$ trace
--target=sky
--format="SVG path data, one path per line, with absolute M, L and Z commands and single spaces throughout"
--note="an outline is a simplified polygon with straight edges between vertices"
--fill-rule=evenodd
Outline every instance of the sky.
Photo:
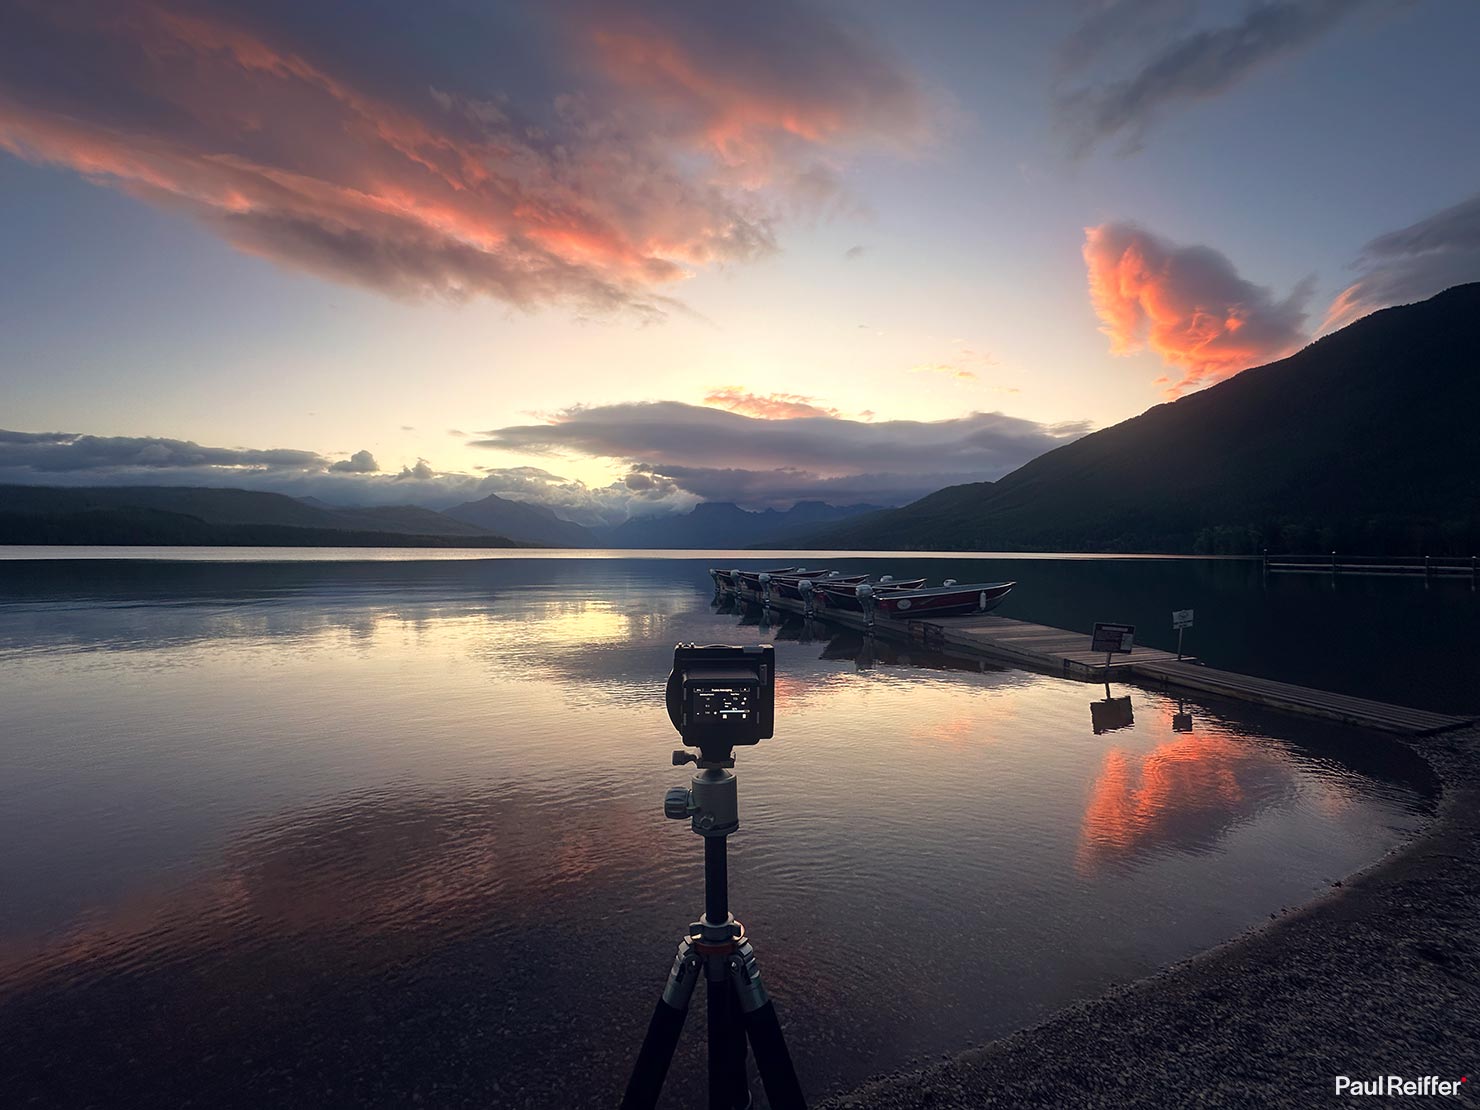
M 781 508 L 800 498 L 896 505 L 956 482 L 993 480 L 1047 450 L 1286 354 L 1367 312 L 1480 278 L 1480 6 L 1468 0 L 1268 0 L 1258 3 L 1108 0 L 1046 4 L 552 0 L 543 4 L 124 0 L 0 0 L 0 482 L 202 484 L 270 489 L 344 503 L 452 504 L 489 493 L 539 500 L 582 522 L 685 508 L 702 499 Z

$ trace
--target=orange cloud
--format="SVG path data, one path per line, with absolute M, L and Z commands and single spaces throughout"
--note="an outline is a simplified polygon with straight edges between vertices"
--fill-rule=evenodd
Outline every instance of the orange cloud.
M 796 150 L 824 144 L 867 141 L 908 148 L 925 138 L 924 102 L 913 82 L 874 45 L 848 27 L 799 4 L 784 2 L 753 13 L 732 5 L 714 26 L 691 5 L 649 5 L 640 14 L 632 4 L 591 6 L 586 30 L 596 63 L 608 77 L 623 87 L 639 90 L 682 123 L 729 168 L 753 186 L 783 174 L 796 178 L 819 173 L 818 164 L 793 164 Z
M 806 167 L 789 147 L 792 175 L 777 174 L 776 134 L 815 149 L 835 140 L 888 133 L 887 101 L 864 99 L 845 67 L 789 96 L 784 72 L 767 85 L 765 69 L 700 65 L 705 27 L 689 28 L 684 45 L 655 33 L 642 51 L 620 36 L 597 32 L 619 87 L 557 95 L 541 88 L 527 117 L 508 96 L 491 102 L 442 89 L 432 75 L 395 84 L 376 67 L 354 65 L 286 24 L 293 15 L 233 14 L 167 0 L 93 0 L 51 5 L 20 0 L 0 48 L 0 149 L 32 162 L 68 167 L 100 183 L 202 221 L 243 252 L 397 295 L 488 296 L 526 307 L 558 300 L 658 312 L 664 300 L 656 291 L 708 263 L 749 258 L 774 248 L 775 208 Z M 698 130 L 670 123 L 671 98 L 686 90 L 704 101 Z M 591 82 L 573 69 L 560 70 L 565 43 L 540 71 Z M 753 172 L 743 179 L 726 173 L 742 147 Z M 353 38 L 375 34 L 368 20 Z
M 1246 368 L 1284 356 L 1305 343 L 1303 305 L 1311 290 L 1308 282 L 1299 283 L 1288 298 L 1275 302 L 1269 290 L 1243 280 L 1226 257 L 1206 246 L 1177 246 L 1131 224 L 1110 223 L 1086 229 L 1083 255 L 1087 266 L 1091 301 L 1114 355 L 1126 355 L 1147 347 L 1169 365 L 1182 369 L 1184 376 L 1166 388 L 1168 398 L 1231 376 Z
M 838 417 L 840 412 L 836 408 L 816 406 L 813 398 L 801 395 L 776 393 L 759 395 L 731 386 L 711 390 L 704 398 L 705 404 L 748 416 L 770 420 L 815 417 Z

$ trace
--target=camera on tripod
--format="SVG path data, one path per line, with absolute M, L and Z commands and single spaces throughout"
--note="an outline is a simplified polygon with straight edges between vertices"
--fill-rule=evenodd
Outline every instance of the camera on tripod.
M 666 708 L 671 721 L 687 746 L 701 749 L 701 762 L 719 764 L 732 759 L 733 746 L 752 745 L 773 735 L 775 654 L 773 645 L 737 646 L 716 645 L 702 646 L 690 643 L 675 645 L 673 666 L 666 685 Z
M 740 646 L 677 644 L 665 691 L 666 711 L 687 746 L 701 749 L 698 757 L 686 749 L 673 752 L 674 765 L 698 764 L 689 787 L 670 788 L 664 800 L 665 817 L 690 820 L 692 831 L 704 837 L 705 913 L 684 935 L 652 1018 L 621 1104 L 623 1110 L 655 1110 L 697 981 L 705 979 L 709 1027 L 709 1110 L 730 1110 L 751 1105 L 746 1053 L 753 1052 L 770 1105 L 777 1110 L 805 1110 L 805 1100 L 773 1005 L 763 986 L 754 950 L 742 926 L 728 910 L 727 840 L 740 827 L 734 749 L 774 735 L 775 648 L 771 645 Z

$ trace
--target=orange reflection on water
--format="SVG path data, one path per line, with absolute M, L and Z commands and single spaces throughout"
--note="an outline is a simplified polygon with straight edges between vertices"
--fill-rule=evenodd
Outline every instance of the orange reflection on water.
M 1168 741 L 1143 754 L 1113 747 L 1107 753 L 1086 805 L 1075 865 L 1082 875 L 1090 875 L 1108 865 L 1125 864 L 1157 850 L 1207 851 L 1232 828 L 1261 810 L 1286 798 L 1294 789 L 1294 776 L 1276 749 L 1215 735 L 1188 733 Z

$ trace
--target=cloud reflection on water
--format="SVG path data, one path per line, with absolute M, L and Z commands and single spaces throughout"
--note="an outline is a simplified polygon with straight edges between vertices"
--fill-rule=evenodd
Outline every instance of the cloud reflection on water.
M 1108 866 L 1129 865 L 1157 852 L 1205 853 L 1213 849 L 1229 829 L 1293 798 L 1297 788 L 1293 770 L 1280 754 L 1257 742 L 1194 733 L 1178 736 L 1141 753 L 1114 747 L 1107 752 L 1085 809 L 1075 866 L 1087 876 Z

